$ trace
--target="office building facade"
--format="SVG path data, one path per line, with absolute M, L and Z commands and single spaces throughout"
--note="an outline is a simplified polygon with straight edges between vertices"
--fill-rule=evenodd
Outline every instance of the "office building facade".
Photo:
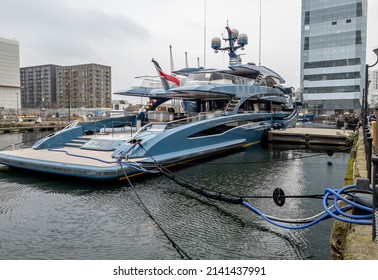
M 26 67 L 20 68 L 21 90 L 21 103 L 23 108 L 39 109 L 48 108 L 57 108 L 56 93 L 56 70 L 59 65 L 43 65 L 39 66 Z
M 302 0 L 301 72 L 301 91 L 303 95 L 303 101 L 307 109 L 318 114 L 341 114 L 347 112 L 361 112 L 361 105 L 364 87 L 366 56 L 367 4 L 367 0 Z
M 58 67 L 56 75 L 57 79 L 57 102 L 58 108 L 112 108 L 111 95 L 111 67 L 98 64 L 84 64 L 82 65 L 78 65 Z
M 19 45 L 18 41 L 2 38 L 0 38 L 0 115 L 16 115 L 21 107 L 20 96 L 20 72 Z

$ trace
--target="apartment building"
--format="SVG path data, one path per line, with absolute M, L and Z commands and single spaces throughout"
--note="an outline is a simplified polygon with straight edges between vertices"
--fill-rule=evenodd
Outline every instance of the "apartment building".
M 57 104 L 58 108 L 112 108 L 111 95 L 111 67 L 94 63 L 90 64 L 57 67 L 56 74 Z
M 39 109 L 48 108 L 57 108 L 56 93 L 56 69 L 61 66 L 49 64 L 51 65 L 46 65 L 27 67 L 20 68 L 21 90 L 21 103 L 23 108 Z

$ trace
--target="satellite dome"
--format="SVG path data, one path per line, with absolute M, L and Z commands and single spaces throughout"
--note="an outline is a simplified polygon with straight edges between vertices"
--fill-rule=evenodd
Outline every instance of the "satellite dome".
M 214 37 L 211 41 L 211 46 L 216 52 L 221 46 L 221 39 L 218 37 Z

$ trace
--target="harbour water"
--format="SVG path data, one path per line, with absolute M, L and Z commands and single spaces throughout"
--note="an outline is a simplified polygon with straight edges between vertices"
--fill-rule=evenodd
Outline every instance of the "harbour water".
M 193 259 L 258 259 L 262 260 L 285 259 L 329 260 L 329 236 L 333 220 L 327 220 L 309 228 L 300 230 L 288 230 L 271 225 L 243 206 L 210 200 L 193 193 L 160 175 L 148 176 L 131 180 L 131 186 L 126 180 L 119 183 L 101 183 L 73 180 L 17 170 L 0 171 L 0 259 L 6 260 L 21 259 L 99 259 L 129 259 L 183 259 L 181 251 Z M 280 187 L 288 195 L 322 194 L 325 188 L 341 188 L 343 184 L 349 153 L 337 152 L 331 157 L 327 155 L 326 150 L 307 150 L 284 146 L 263 147 L 259 145 L 194 164 L 188 164 L 173 170 L 176 174 L 208 189 L 240 195 L 272 195 L 274 189 Z M 284 206 L 278 208 L 271 198 L 256 198 L 247 200 L 265 214 L 287 218 L 310 217 L 322 211 L 321 200 L 287 198 Z M 41 133 L 0 134 L 0 148 L 12 143 L 23 142 L 41 137 Z M 162 227 L 156 225 L 153 219 Z

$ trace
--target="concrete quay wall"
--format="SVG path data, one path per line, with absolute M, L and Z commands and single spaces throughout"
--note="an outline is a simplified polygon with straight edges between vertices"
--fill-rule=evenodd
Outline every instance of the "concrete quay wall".
M 24 132 L 41 131 L 55 131 L 59 130 L 63 128 L 69 124 L 68 122 L 58 121 L 56 122 L 42 122 L 38 123 L 34 122 L 11 122 L 3 123 L 5 122 L 0 123 L 0 134 L 7 133 L 20 133 Z
M 346 260 L 378 260 L 378 244 L 372 240 L 372 231 L 373 229 L 371 225 L 359 225 L 346 223 L 339 221 L 335 221 L 333 227 L 330 238 L 331 254 L 331 259 Z M 358 133 L 358 140 L 351 153 L 350 170 L 347 170 L 346 179 L 349 175 L 355 184 L 358 178 L 367 178 L 366 157 L 362 128 Z M 374 131 L 371 135 L 375 135 Z M 346 185 L 351 184 L 346 182 Z

